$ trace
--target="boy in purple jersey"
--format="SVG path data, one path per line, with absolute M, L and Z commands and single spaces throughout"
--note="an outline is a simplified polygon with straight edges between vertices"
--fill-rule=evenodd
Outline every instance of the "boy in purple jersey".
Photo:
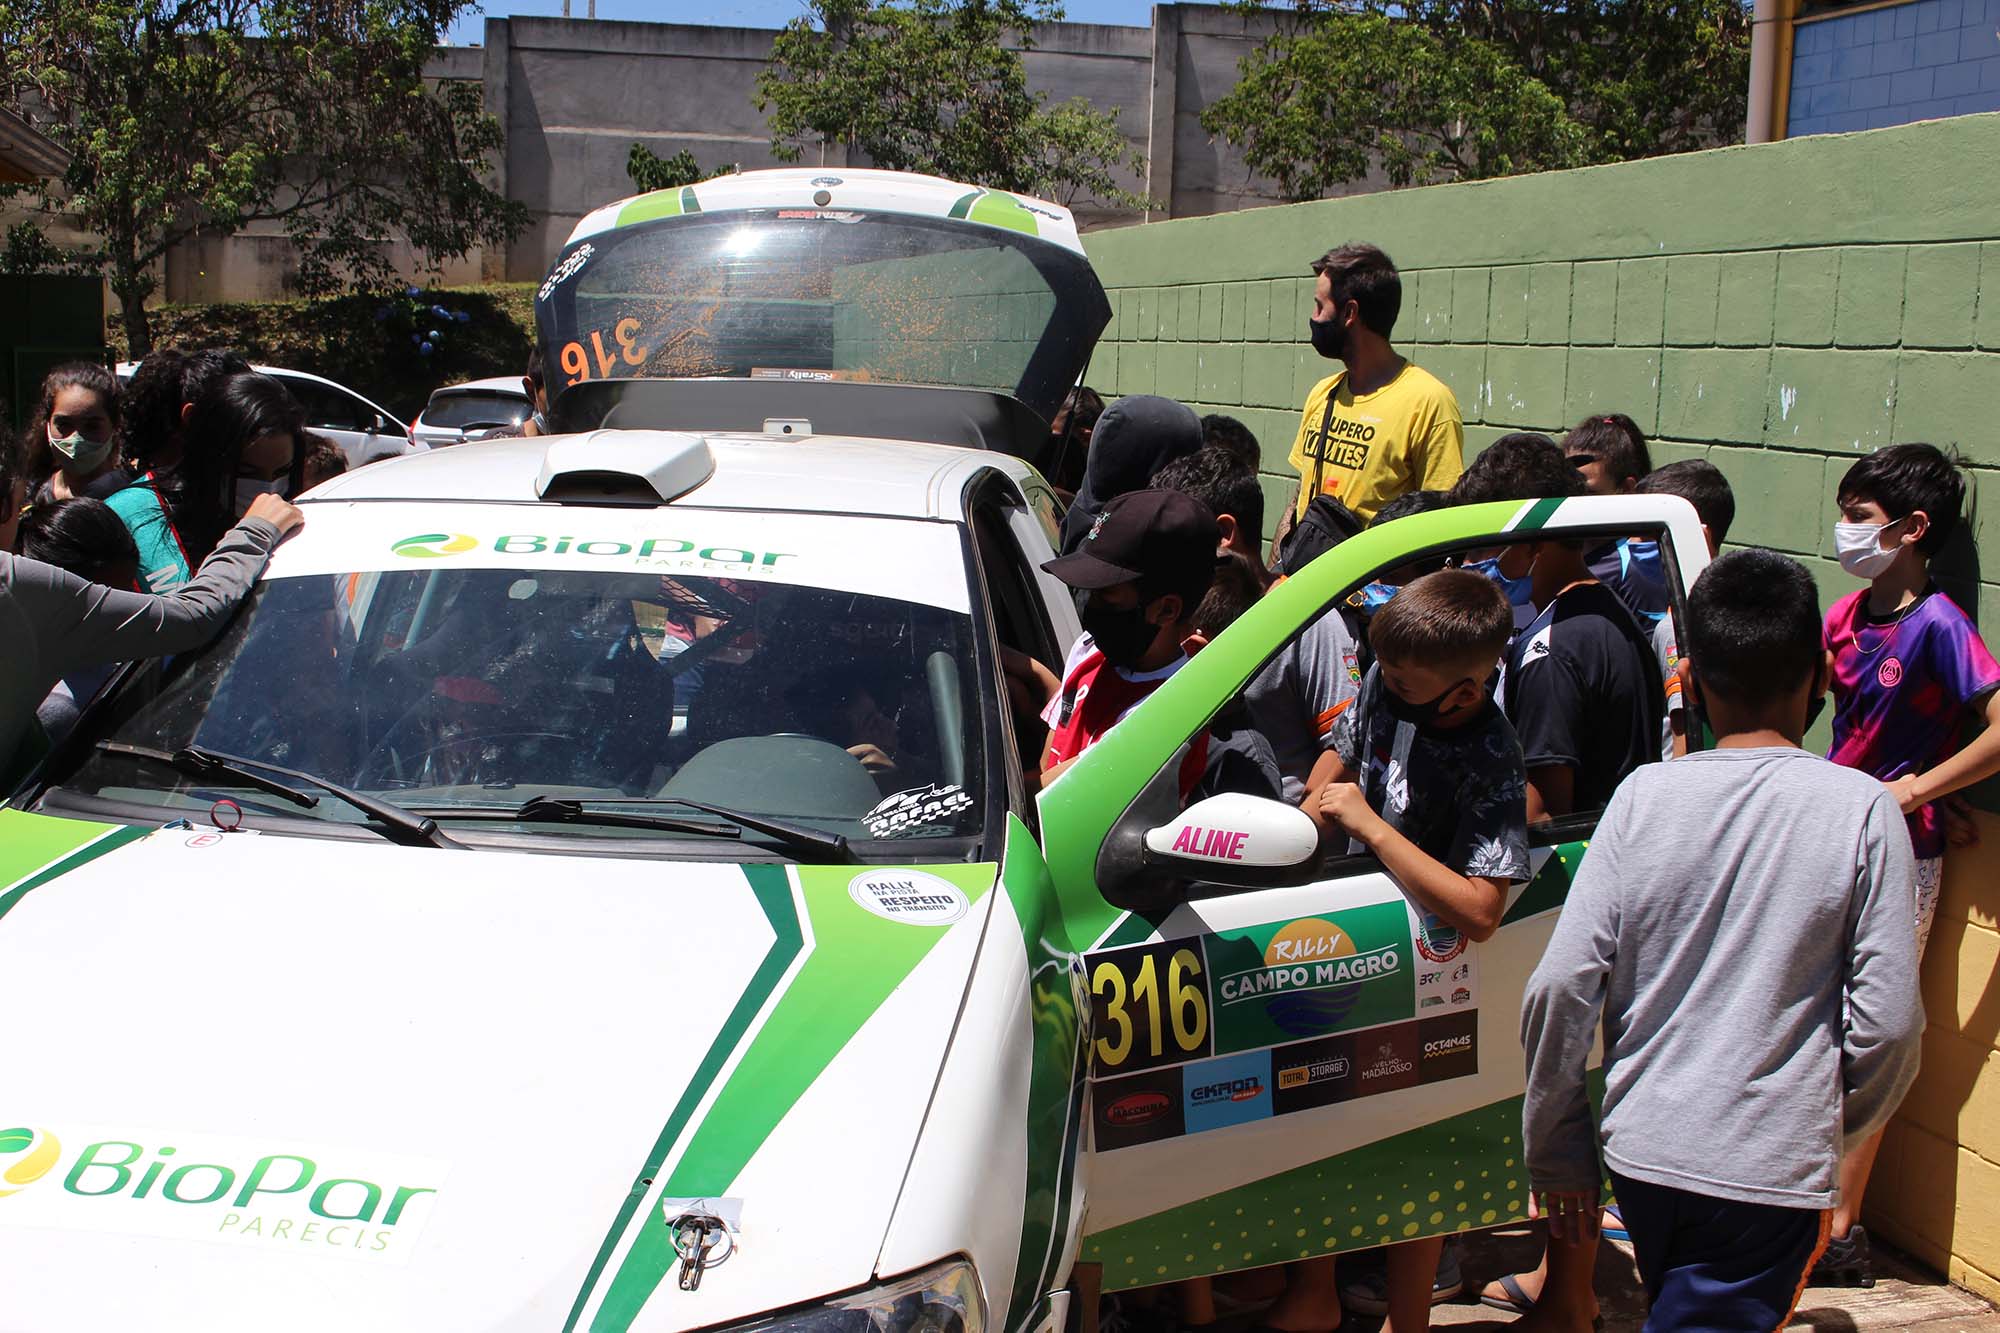
M 1966 614 L 1930 581 L 1929 560 L 1959 521 L 1965 483 L 1956 462 L 1930 444 L 1912 443 L 1882 448 L 1852 465 L 1840 483 L 1835 538 L 1841 566 L 1870 584 L 1837 602 L 1824 617 L 1824 639 L 1833 660 L 1834 720 L 1831 760 L 1868 773 L 1889 785 L 1906 817 L 1917 862 L 1915 927 L 1920 958 L 1937 906 L 1946 839 L 1937 800 L 2000 771 L 2000 667 Z M 1845 1158 L 1831 1244 L 1815 1271 L 1815 1280 L 1872 1285 L 1865 1229 L 1856 1224 L 1868 1176 L 1882 1137 L 1879 1132 Z M 1959 737 L 1976 716 L 1984 719 L 1984 730 L 1961 750 Z

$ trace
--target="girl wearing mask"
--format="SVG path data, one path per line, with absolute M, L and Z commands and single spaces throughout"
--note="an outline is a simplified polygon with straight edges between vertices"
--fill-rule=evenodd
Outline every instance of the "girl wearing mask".
M 56 367 L 43 381 L 39 403 L 24 440 L 34 505 L 47 505 L 74 498 L 104 499 L 124 487 L 129 479 L 117 465 L 117 437 L 121 411 L 121 392 L 116 378 L 103 365 L 77 361 Z
M 132 531 L 140 552 L 140 576 L 146 591 L 158 592 L 181 586 L 258 494 L 291 495 L 299 491 L 304 454 L 296 446 L 303 427 L 303 411 L 282 384 L 270 377 L 251 371 L 228 376 L 208 389 L 187 415 L 184 449 L 176 467 L 151 471 L 142 482 L 113 498 L 113 506 Z

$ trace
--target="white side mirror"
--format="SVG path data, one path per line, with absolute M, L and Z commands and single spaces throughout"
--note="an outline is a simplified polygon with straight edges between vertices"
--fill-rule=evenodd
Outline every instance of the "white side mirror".
M 1225 793 L 1199 801 L 1170 823 L 1148 830 L 1144 838 L 1147 861 L 1175 865 L 1210 878 L 1215 870 L 1291 869 L 1310 864 L 1319 854 L 1319 830 L 1312 820 L 1297 806 L 1249 795 Z

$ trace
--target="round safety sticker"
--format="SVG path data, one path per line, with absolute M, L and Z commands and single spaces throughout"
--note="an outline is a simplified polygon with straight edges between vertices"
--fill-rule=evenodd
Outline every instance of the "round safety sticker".
M 859 906 L 882 918 L 907 924 L 929 926 L 949 925 L 963 917 L 970 906 L 968 898 L 957 886 L 937 876 L 918 871 L 883 869 L 859 874 L 849 884 L 850 895 Z

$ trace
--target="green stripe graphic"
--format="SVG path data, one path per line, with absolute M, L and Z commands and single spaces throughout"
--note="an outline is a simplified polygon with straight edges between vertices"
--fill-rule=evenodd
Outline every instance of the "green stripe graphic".
M 595 1258 L 564 1326 L 565 1333 L 574 1328 L 584 1305 L 637 1208 L 641 1205 L 665 1158 L 731 1052 L 799 952 L 803 934 L 795 912 L 788 876 L 780 865 L 746 865 L 741 868 L 776 937 L 710 1047 L 637 1173 L 627 1198 Z M 665 1233 L 664 1225 L 648 1232 Z M 603 1327 L 602 1314 L 594 1326 Z
M 1033 1036 L 1027 1122 L 1027 1163 L 1020 1244 L 1007 1324 L 1016 1328 L 1054 1286 L 1065 1222 L 1071 1210 L 1080 1142 L 1085 1071 L 1077 1010 L 1070 979 L 1075 960 L 1056 914 L 1059 908 L 1042 856 L 1031 832 L 1012 814 L 1008 815 L 1003 887 L 1021 930 L 1030 973 L 1028 1016 Z
M 10 810 L 0 810 L 0 886 L 0 918 L 4 916 L 28 893 L 113 850 L 145 837 L 151 830 L 145 827 L 107 824 L 41 816 Z
M 702 1120 L 664 1187 L 666 1197 L 722 1197 L 789 1109 L 944 934 L 945 930 L 883 920 L 860 908 L 847 893 L 857 867 L 800 867 L 796 869 L 815 937 L 813 949 Z M 613 1277 L 591 1325 L 592 1333 L 624 1333 L 677 1263 L 665 1224 L 644 1225 Z M 925 866 L 921 870 L 956 884 L 976 904 L 993 885 L 996 867 L 987 865 Z

